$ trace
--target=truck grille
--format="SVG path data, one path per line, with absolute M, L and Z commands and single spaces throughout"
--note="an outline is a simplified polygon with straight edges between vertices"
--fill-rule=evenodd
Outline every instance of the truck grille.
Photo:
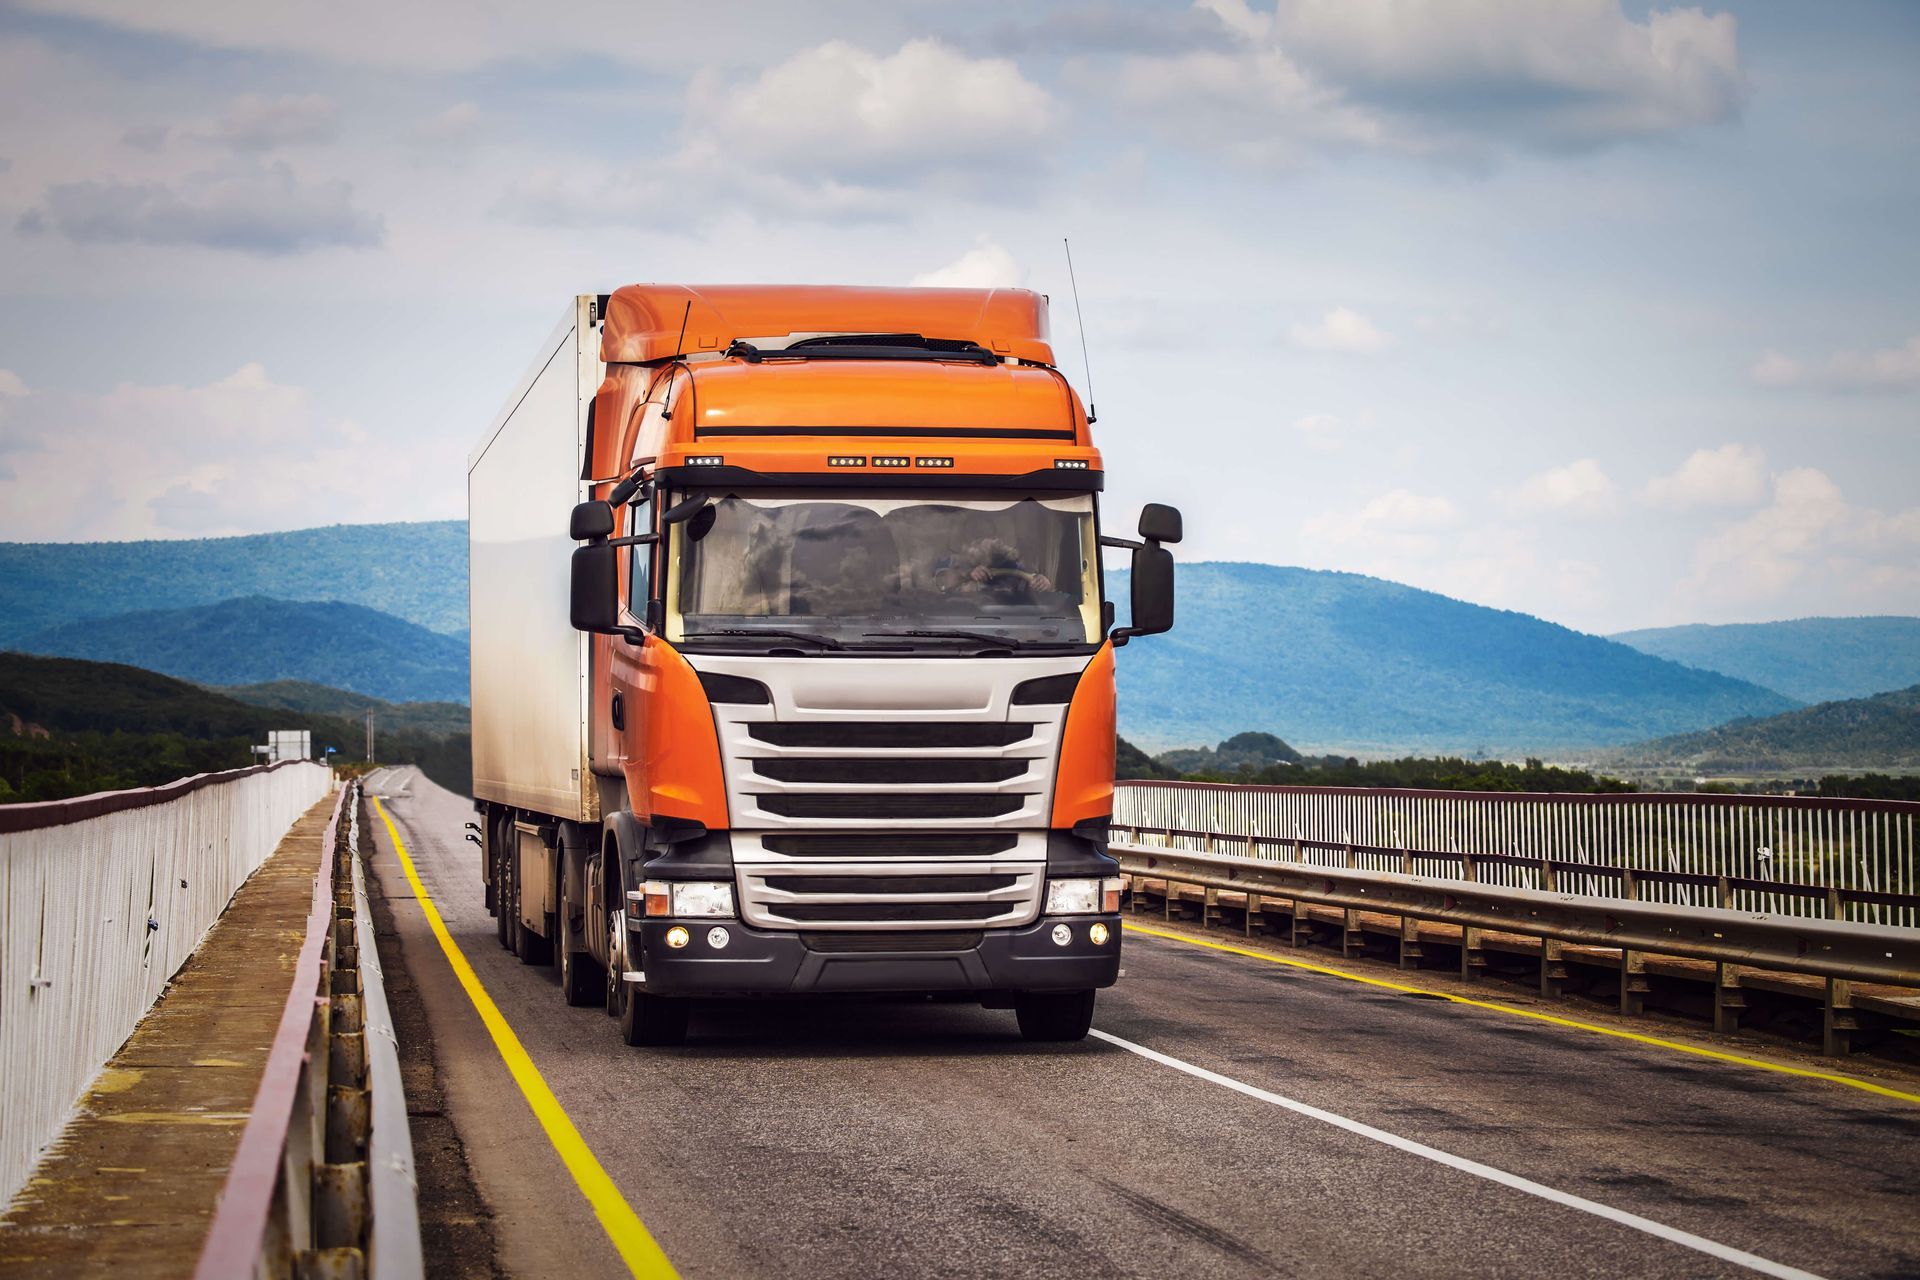
M 966 758 L 906 759 L 829 757 L 825 758 L 775 758 L 754 760 L 753 769 L 758 776 L 788 782 L 863 784 L 974 784 L 1006 781 L 1028 773 L 1028 762 L 1020 759 Z
M 797 818 L 870 820 L 881 819 L 958 819 L 996 817 L 1021 809 L 1027 797 L 1017 794 L 884 793 L 864 794 L 821 793 L 757 795 L 758 806 L 768 813 Z
M 768 851 L 790 857 L 811 858 L 882 857 L 890 858 L 923 857 L 986 856 L 1014 850 L 1019 837 L 1013 832 L 963 832 L 946 834 L 769 834 L 761 837 L 761 844 Z
M 737 870 L 743 920 L 758 928 L 790 928 L 809 925 L 864 931 L 953 929 L 968 926 L 1007 926 L 1025 924 L 1037 917 L 1045 863 L 978 863 L 964 871 L 939 871 L 922 864 L 865 864 L 815 864 L 798 871 L 790 865 L 743 864 Z
M 1072 654 L 997 658 L 700 655 L 690 657 L 697 671 L 757 682 L 769 691 L 770 702 L 713 702 L 713 715 L 723 759 L 738 901 L 743 920 L 756 927 L 807 932 L 810 937 L 927 936 L 1024 926 L 1038 918 L 1044 896 L 1046 853 L 1056 767 L 1067 705 L 1018 701 L 1015 692 L 1033 682 L 1077 678 L 1087 659 Z
M 770 888 L 798 895 L 811 894 L 856 894 L 923 895 L 983 892 L 1010 887 L 1017 882 L 1017 875 L 1007 874 L 990 876 L 905 874 L 886 876 L 765 875 L 763 882 Z
M 830 721 L 785 723 L 764 722 L 748 725 L 748 737 L 773 746 L 824 749 L 922 749 L 1003 747 L 1028 740 L 1038 726 L 1032 723 L 981 722 L 912 722 Z

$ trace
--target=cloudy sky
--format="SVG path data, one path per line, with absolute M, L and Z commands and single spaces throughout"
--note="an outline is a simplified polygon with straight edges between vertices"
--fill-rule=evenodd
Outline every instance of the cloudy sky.
M 1210 0 L 1193 4 L 697 4 L 200 0 L 0 0 L 0 540 L 191 537 L 333 523 L 463 516 L 465 455 L 570 295 L 634 280 L 1022 284 L 1051 294 L 1062 362 L 1085 387 L 1060 240 L 1071 235 L 1086 314 L 1112 513 L 1163 498 L 1188 511 L 1187 559 L 1244 559 L 1368 572 L 1589 629 L 1920 610 L 1920 5 L 1901 3 L 1660 7 L 1593 0 Z

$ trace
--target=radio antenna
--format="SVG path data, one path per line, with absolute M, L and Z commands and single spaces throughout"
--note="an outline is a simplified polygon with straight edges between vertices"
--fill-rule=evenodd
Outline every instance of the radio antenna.
M 676 341 L 675 357 L 684 356 L 684 339 L 690 317 L 691 303 L 690 298 L 684 306 L 682 326 Z
M 667 371 L 667 386 L 663 395 L 661 418 L 670 421 L 672 412 L 671 404 L 673 385 L 672 365 L 669 363 Z M 673 360 L 680 360 L 684 355 L 684 338 L 690 316 L 691 300 L 689 299 L 685 306 L 682 325 L 679 336 L 676 341 L 676 351 Z
M 1070 240 L 1063 236 L 1065 251 L 1076 314 L 1076 321 L 1083 350 L 1083 369 L 1088 381 L 1087 421 L 1090 426 L 1098 422 L 1094 401 L 1094 389 L 1088 352 L 1086 331 L 1071 256 Z

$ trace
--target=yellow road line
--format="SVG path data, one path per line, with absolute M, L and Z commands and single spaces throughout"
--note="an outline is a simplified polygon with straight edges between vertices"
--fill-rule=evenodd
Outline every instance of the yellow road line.
M 1454 1004 L 1488 1010 L 1722 1062 L 1842 1085 L 1904 1102 L 1920 1104 L 1920 1094 L 1908 1093 L 1851 1076 L 1772 1062 L 1566 1018 L 1497 1002 L 1478 1000 L 1428 988 L 1417 987 L 1266 952 L 1148 927 L 1127 920 L 1124 927 L 1131 932 L 1278 964 L 1378 988 L 1442 999 Z
M 449 932 L 419 876 L 394 823 L 377 797 L 369 797 L 387 830 L 411 888 L 455 974 L 474 1005 L 519 1089 L 632 1275 L 647 1280 L 666 1280 L 677 1275 L 664 1253 L 602 1167 L 532 1061 Z

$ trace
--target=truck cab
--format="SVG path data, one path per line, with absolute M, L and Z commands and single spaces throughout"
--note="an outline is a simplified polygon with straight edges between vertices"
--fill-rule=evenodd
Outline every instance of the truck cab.
M 515 752 L 482 700 L 517 698 L 514 663 L 482 662 L 481 583 L 494 542 L 475 502 L 475 776 L 483 823 L 483 875 L 523 957 L 556 959 L 569 1000 L 602 999 L 632 1044 L 682 1039 L 689 998 L 864 992 L 949 993 L 1012 1009 L 1029 1039 L 1079 1039 L 1119 968 L 1121 879 L 1106 851 L 1115 743 L 1114 647 L 1172 624 L 1171 543 L 1181 536 L 1178 512 L 1149 505 L 1137 541 L 1101 534 L 1102 464 L 1082 402 L 1054 364 L 1043 297 L 1020 290 L 634 286 L 575 302 L 577 503 L 545 514 L 569 533 L 567 621 L 578 641 L 578 785 L 555 785 L 567 804 L 516 803 L 502 786 Z M 1130 626 L 1119 629 L 1102 589 L 1102 543 L 1134 549 Z

